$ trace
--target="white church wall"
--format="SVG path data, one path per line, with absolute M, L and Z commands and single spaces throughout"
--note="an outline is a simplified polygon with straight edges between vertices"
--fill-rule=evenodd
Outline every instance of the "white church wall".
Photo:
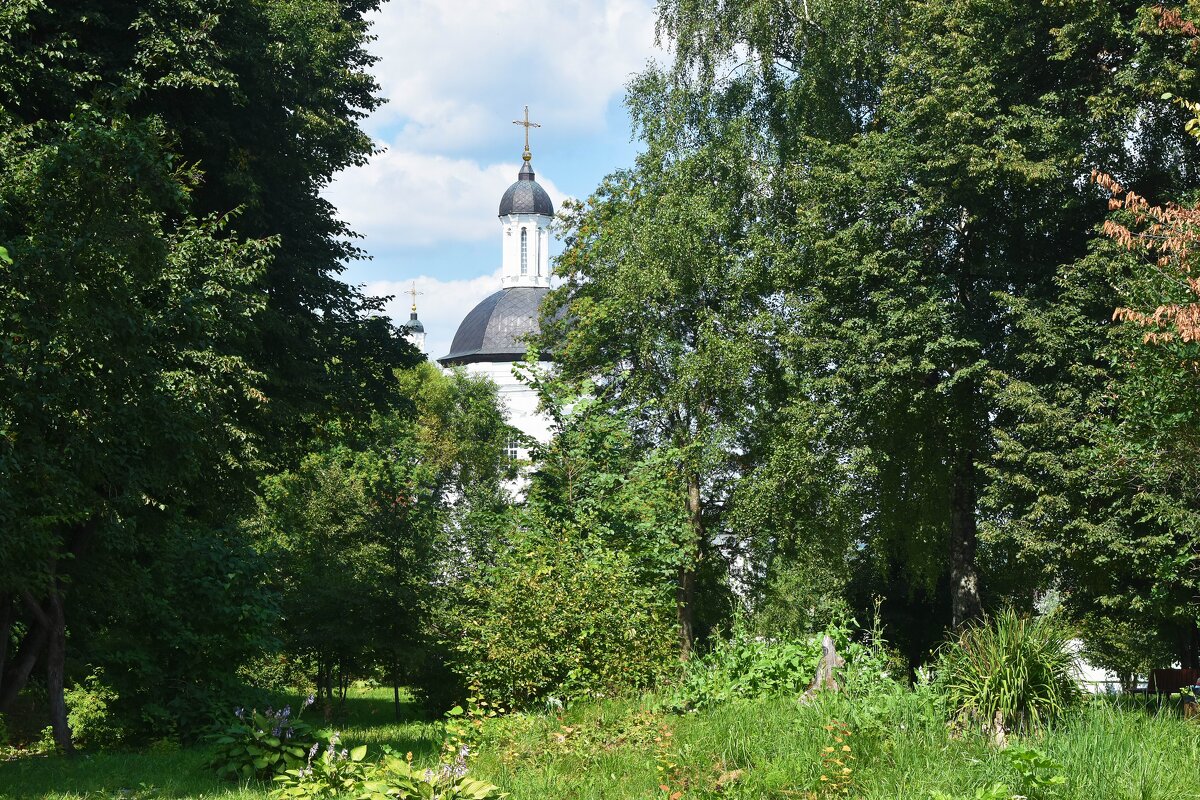
M 509 424 L 539 442 L 544 443 L 550 440 L 549 422 L 546 417 L 538 412 L 538 395 L 533 389 L 517 380 L 513 371 L 515 364 L 508 362 L 477 362 L 464 366 L 468 374 L 486 377 L 496 384 L 500 401 L 507 412 Z M 528 453 L 521 453 L 524 458 Z M 542 367 L 549 366 L 543 362 Z

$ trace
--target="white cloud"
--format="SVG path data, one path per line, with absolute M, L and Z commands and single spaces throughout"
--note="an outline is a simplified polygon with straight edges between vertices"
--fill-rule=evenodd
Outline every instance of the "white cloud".
M 385 4 L 375 17 L 373 53 L 381 58 L 374 71 L 389 102 L 370 119 L 369 130 L 379 131 L 401 123 L 395 144 L 404 149 L 446 151 L 493 141 L 527 103 L 534 105 L 535 120 L 567 132 L 602 128 L 608 103 L 657 52 L 654 42 L 654 8 L 651 0 L 419 0 Z
M 499 264 L 497 206 L 504 189 L 516 179 L 522 132 L 511 124 L 529 103 L 533 119 L 546 127 L 534 136 L 576 137 L 606 135 L 604 114 L 632 76 L 659 52 L 654 43 L 655 0 L 394 0 L 374 14 L 376 40 L 370 48 L 381 59 L 372 69 L 388 102 L 364 124 L 383 151 L 365 165 L 342 172 L 324 193 L 353 230 L 366 237 L 358 244 L 383 260 L 391 252 L 497 238 L 496 261 L 479 265 L 482 271 Z M 565 195 L 541 174 L 537 179 L 559 208 Z M 506 152 L 510 160 L 497 164 L 498 152 Z M 537 166 L 538 138 L 531 142 Z
M 386 306 L 386 312 L 397 325 L 409 319 L 411 299 L 407 293 L 415 281 L 415 290 L 421 293 L 417 298 L 418 315 L 425 328 L 427 339 L 426 350 L 431 360 L 448 354 L 455 331 L 464 317 L 478 303 L 501 287 L 500 269 L 494 273 L 469 279 L 445 281 L 424 275 L 412 279 L 397 281 L 379 281 L 366 284 L 365 291 L 368 295 L 377 296 L 396 295 Z
M 506 188 L 517 179 L 516 163 L 491 164 L 485 167 L 472 160 L 391 150 L 372 156 L 367 165 L 350 169 L 341 174 L 325 193 L 354 231 L 365 237 L 365 246 L 372 251 L 396 247 L 420 247 L 447 241 L 475 241 L 495 236 L 497 242 L 496 259 L 500 257 L 498 210 L 499 201 Z M 553 182 L 539 175 L 538 182 L 549 194 L 557 209 L 561 206 L 563 195 Z

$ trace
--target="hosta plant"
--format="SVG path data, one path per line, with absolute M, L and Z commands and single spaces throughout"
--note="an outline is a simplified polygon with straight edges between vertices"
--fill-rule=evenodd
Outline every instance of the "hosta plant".
M 308 752 L 320 736 L 311 726 L 299 719 L 299 714 L 293 716 L 289 706 L 279 710 L 268 709 L 264 711 L 237 709 L 235 713 L 236 720 L 206 737 L 214 748 L 210 766 L 216 770 L 219 776 L 240 780 L 255 778 L 265 779 L 305 765 Z M 310 696 L 300 711 L 311 704 L 314 699 Z
M 468 747 L 462 746 L 450 763 L 441 763 L 433 768 L 421 769 L 413 766 L 411 752 L 402 758 L 389 748 L 385 748 L 385 756 L 370 770 L 359 800 L 500 800 L 508 795 L 494 785 L 467 776 Z
M 273 778 L 277 785 L 273 794 L 279 798 L 294 798 L 298 800 L 317 800 L 321 798 L 353 797 L 361 794 L 364 783 L 374 766 L 363 762 L 367 752 L 367 745 L 361 745 L 351 749 L 342 747 L 335 732 L 324 749 L 315 743 L 309 748 L 304 766 L 287 770 Z

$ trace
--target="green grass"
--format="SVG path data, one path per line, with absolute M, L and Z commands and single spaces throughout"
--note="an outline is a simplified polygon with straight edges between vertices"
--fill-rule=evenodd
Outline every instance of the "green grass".
M 231 781 L 218 781 L 206 765 L 208 754 L 201 746 L 170 751 L 86 752 L 72 759 L 59 756 L 33 756 L 0 763 L 0 800 L 63 800 L 78 798 L 123 798 L 127 800 L 150 800 L 154 798 L 226 798 L 230 800 L 265 800 L 270 787 L 256 783 L 238 785 Z M 411 701 L 401 702 L 401 721 L 396 722 L 391 689 L 351 689 L 346 702 L 346 721 L 337 726 L 346 742 L 369 745 L 374 753 L 384 743 L 428 760 L 435 758 L 442 742 L 439 726 L 419 719 Z M 312 721 L 318 717 L 311 709 L 304 717 Z M 300 704 L 293 698 L 293 709 Z
M 997 781 L 1021 789 L 1007 760 L 980 735 L 954 735 L 925 712 L 918 697 L 907 695 L 852 704 L 838 697 L 801 707 L 792 697 L 734 703 L 683 716 L 655 713 L 644 703 L 625 701 L 579 704 L 560 716 L 516 715 L 485 725 L 472 772 L 511 791 L 512 800 L 661 798 L 661 781 L 685 797 L 802 798 L 820 790 L 824 748 L 835 745 L 825 727 L 837 718 L 851 725 L 852 798 L 927 798 L 934 789 L 959 797 L 970 796 L 975 788 Z M 1057 797 L 1072 800 L 1200 800 L 1200 725 L 1182 721 L 1174 712 L 1117 707 L 1106 701 L 1093 701 L 1042 735 L 1022 740 L 1063 763 L 1068 783 Z M 105 797 L 148 798 L 265 798 L 266 786 L 221 784 L 205 769 L 203 750 L 186 749 L 174 752 L 99 753 L 74 759 L 55 757 L 27 758 L 0 764 L 0 799 Z M 342 740 L 376 746 L 386 743 L 427 763 L 435 757 L 440 745 L 438 726 L 417 720 L 395 722 L 388 691 L 359 691 L 352 696 Z

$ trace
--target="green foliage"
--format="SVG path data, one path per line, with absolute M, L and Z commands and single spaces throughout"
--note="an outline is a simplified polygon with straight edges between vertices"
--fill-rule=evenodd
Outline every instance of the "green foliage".
M 485 721 L 480 750 L 472 752 L 469 777 L 502 786 L 514 800 L 544 800 L 548 797 L 587 800 L 639 800 L 660 795 L 659 751 L 677 771 L 676 789 L 685 788 L 685 797 L 786 798 L 819 791 L 823 749 L 831 744 L 825 727 L 833 719 L 847 721 L 852 732 L 854 797 L 870 800 L 929 797 L 934 790 L 957 800 L 974 797 L 977 788 L 999 783 L 1013 790 L 1003 800 L 1024 793 L 1017 771 L 1002 750 L 983 737 L 946 727 L 944 716 L 925 720 L 906 690 L 892 706 L 871 710 L 863 701 L 829 693 L 803 705 L 788 696 L 716 705 L 693 714 L 666 717 L 646 710 L 647 698 L 579 702 L 549 714 L 512 714 Z M 1172 713 L 1102 699 L 1080 706 L 1029 743 L 1059 763 L 1068 782 L 1058 789 L 1058 800 L 1197 800 L 1195 765 L 1200 757 L 1200 742 L 1194 725 Z M 4 792 L 14 797 L 46 797 L 100 792 L 116 796 L 124 788 L 152 799 L 151 786 L 159 796 L 268 800 L 273 784 L 224 782 L 204 767 L 207 749 L 186 747 L 165 752 L 156 748 L 90 754 L 86 759 L 8 752 L 3 767 Z M 391 691 L 353 689 L 345 740 L 371 745 L 363 764 L 371 765 L 380 742 L 401 752 L 413 750 L 415 771 L 438 767 L 441 721 L 395 721 L 391 716 Z M 873 728 L 863 724 L 868 715 L 877 721 Z
M 68 711 L 68 723 L 76 742 L 91 748 L 106 748 L 120 743 L 125 733 L 112 706 L 118 698 L 116 691 L 105 681 L 105 672 L 97 667 L 84 680 L 65 692 L 65 698 Z
M 415 403 L 412 411 L 385 414 L 356 425 L 330 424 L 295 468 L 264 479 L 256 513 L 246 523 L 246 530 L 275 567 L 273 581 L 283 599 L 282 653 L 298 659 L 315 672 L 308 677 L 329 700 L 341 694 L 350 678 L 373 670 L 397 686 L 427 672 L 440 655 L 432 630 L 434 613 L 453 591 L 450 580 L 435 587 L 431 575 L 459 576 L 487 561 L 492 543 L 478 530 L 503 517 L 506 500 L 500 485 L 506 474 L 502 448 L 510 433 L 498 406 L 494 386 L 461 374 L 445 376 L 429 364 L 397 376 Z
M 679 683 L 669 691 L 668 706 L 680 710 L 698 709 L 727 701 L 800 694 L 813 682 L 822 652 L 822 639 L 828 635 L 845 664 L 834 673 L 842 690 L 853 696 L 868 699 L 894 695 L 899 686 L 889 671 L 895 668 L 876 615 L 874 628 L 854 636 L 853 621 L 829 623 L 823 631 L 804 637 L 774 639 L 756 635 L 739 619 L 730 638 L 714 637 L 706 653 L 685 663 Z
M 366 761 L 367 745 L 338 749 L 335 738 L 319 754 L 314 747 L 302 767 L 289 769 L 274 778 L 275 786 L 271 796 L 281 799 L 316 800 L 320 798 L 353 797 L 359 800 L 499 800 L 507 795 L 491 784 L 467 776 L 467 747 L 460 748 L 448 763 L 439 763 L 431 768 L 421 769 L 413 766 L 413 755 L 410 751 L 402 759 L 391 746 L 383 745 L 383 757 L 375 762 Z
M 318 740 L 325 737 L 299 718 L 300 714 L 293 717 L 289 705 L 277 711 L 236 710 L 237 721 L 223 726 L 206 737 L 213 746 L 213 753 L 209 765 L 219 777 L 236 780 L 263 779 L 280 775 L 291 769 L 299 769 L 311 761 L 319 746 Z M 337 733 L 330 735 L 327 750 L 333 751 L 337 743 Z
M 1003 756 L 1017 773 L 1019 779 L 1017 784 L 1021 790 L 1021 794 L 1031 800 L 1040 800 L 1057 796 L 1067 780 L 1063 774 L 1063 765 L 1039 750 L 1020 744 L 1014 744 L 1004 748 Z
M 784 694 L 798 695 L 812 682 L 821 653 L 821 636 L 795 640 L 771 640 L 736 632 L 730 639 L 716 638 L 707 652 L 685 663 L 680 683 L 670 692 L 669 706 L 678 710 L 698 709 L 732 700 L 768 697 Z
M 935 790 L 930 793 L 931 800 L 1015 800 L 1016 797 L 1006 785 L 999 783 L 992 783 L 985 786 L 977 788 L 971 795 L 951 794 Z
M 353 795 L 359 793 L 368 774 L 369 765 L 363 762 L 367 752 L 367 745 L 339 749 L 338 735 L 334 734 L 325 748 L 318 751 L 318 745 L 312 746 L 302 767 L 287 769 L 273 778 L 277 785 L 273 794 L 277 797 L 303 798 L 307 800 Z
M 500 800 L 508 795 L 492 784 L 468 776 L 466 763 L 468 753 L 465 748 L 459 750 L 450 763 L 441 763 L 423 770 L 413 766 L 411 752 L 403 758 L 386 747 L 383 759 L 368 772 L 359 796 L 361 800 L 488 800 Z
M 589 539 L 582 531 L 531 516 L 527 522 L 542 528 L 518 533 L 509 551 L 501 554 L 479 582 L 463 586 L 463 604 L 456 612 L 455 636 L 449 643 L 455 654 L 456 668 L 491 701 L 521 707 L 551 697 L 609 696 L 652 684 L 669 661 L 673 640 L 667 607 L 661 595 L 641 584 L 636 566 L 628 555 Z
M 1067 779 L 1063 774 L 1063 765 L 1037 749 L 1019 744 L 1013 744 L 1003 749 L 1001 753 L 1010 770 L 1016 774 L 1015 779 L 1007 783 L 996 782 L 977 788 L 973 794 L 965 796 L 933 791 L 930 796 L 932 800 L 959 800 L 964 797 L 968 800 L 1047 800 L 1061 796 L 1061 791 L 1067 783 Z M 1010 790 L 1009 785 L 1018 787 L 1018 791 Z
M 846 584 L 849 565 L 844 562 L 830 565 L 819 557 L 806 558 L 794 553 L 785 558 L 780 557 L 779 562 L 758 585 L 750 627 L 760 635 L 768 637 L 797 637 L 814 633 L 822 629 L 832 619 L 843 619 L 851 616 L 846 596 Z
M 263 623 L 276 612 L 258 564 L 248 570 L 243 538 L 232 532 L 268 462 L 282 469 L 327 418 L 358 419 L 399 402 L 392 370 L 417 357 L 378 313 L 382 303 L 336 279 L 347 260 L 359 254 L 322 192 L 336 171 L 366 159 L 373 147 L 357 121 L 380 102 L 369 74 L 365 15 L 375 2 L 220 3 L 174 0 L 144 6 L 87 0 L 67 6 L 24 0 L 0 8 L 0 370 L 0 527 L 23 535 L 0 538 L 3 647 L 49 661 L 48 688 L 60 745 L 70 746 L 59 695 L 80 665 L 101 665 L 120 696 L 113 706 L 128 725 L 187 735 L 213 695 L 229 687 L 235 666 L 272 645 Z M 11 705 L 28 670 L 6 670 L 0 678 L 0 705 Z
M 1029 619 L 1010 609 L 1005 609 L 990 619 L 971 625 L 939 649 L 936 670 L 938 684 L 945 693 L 950 707 L 962 722 L 978 725 L 1002 738 L 1006 731 L 1028 732 L 1042 727 L 1064 713 L 1081 698 L 1082 691 L 1077 681 L 1075 656 L 1068 647 L 1069 635 L 1057 619 L 1045 617 Z
M 719 113 L 711 97 L 673 93 L 653 71 L 635 81 L 628 106 L 646 146 L 635 167 L 610 175 L 586 202 L 564 208 L 566 246 L 555 267 L 565 282 L 548 296 L 543 308 L 541 346 L 553 355 L 559 372 L 570 385 L 590 381 L 603 388 L 594 398 L 604 411 L 626 420 L 634 443 L 671 466 L 667 488 L 686 521 L 671 545 L 681 657 L 688 654 L 694 641 L 723 620 L 705 619 L 702 611 L 725 610 L 714 599 L 721 589 L 720 570 L 727 565 L 712 541 L 721 524 L 724 497 L 739 474 L 738 457 L 747 447 L 747 420 L 754 408 L 751 391 L 757 382 L 756 365 L 768 360 L 769 338 L 754 325 L 763 300 L 756 290 L 762 274 L 747 266 L 747 223 L 760 196 L 761 176 L 748 166 L 745 126 Z M 725 136 L 689 136 L 688 119 L 704 119 Z

